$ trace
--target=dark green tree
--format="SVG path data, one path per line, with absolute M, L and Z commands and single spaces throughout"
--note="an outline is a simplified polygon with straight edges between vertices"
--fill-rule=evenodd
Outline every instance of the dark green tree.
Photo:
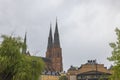
M 110 43 L 110 47 L 113 49 L 112 54 L 112 55 L 113 56 L 109 57 L 108 58 L 109 61 L 113 61 L 114 62 L 113 69 L 112 67 L 113 72 L 111 78 L 113 80 L 119 80 L 120 78 L 120 29 L 116 28 L 115 30 L 117 37 L 117 41 L 115 42 Z
M 62 76 L 61 77 L 60 75 L 59 80 L 68 80 L 68 78 L 64 75 Z
M 15 37 L 3 35 L 2 37 L 3 39 L 2 43 L 0 45 L 0 80 L 31 80 L 35 79 L 33 80 L 38 80 L 39 77 L 44 67 L 44 65 L 43 61 L 39 58 L 34 57 L 25 55 L 26 54 L 22 54 L 22 48 L 24 44 L 22 41 L 23 40 L 19 37 Z

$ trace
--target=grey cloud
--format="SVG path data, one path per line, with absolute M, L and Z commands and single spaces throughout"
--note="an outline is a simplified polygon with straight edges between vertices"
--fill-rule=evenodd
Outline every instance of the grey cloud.
M 35 53 L 40 56 L 45 56 L 46 49 L 47 45 L 47 40 L 49 31 L 50 21 L 52 24 L 52 29 L 54 33 L 56 15 L 58 18 L 58 22 L 60 35 L 61 45 L 63 50 L 64 66 L 65 70 L 67 70 L 69 66 L 73 64 L 74 65 L 79 66 L 87 61 L 87 59 L 98 59 L 98 62 L 100 62 L 108 66 L 112 64 L 110 62 L 106 60 L 107 56 L 110 56 L 111 49 L 108 44 L 109 44 L 109 42 L 115 41 L 115 35 L 114 31 L 115 27 L 120 25 L 119 20 L 120 22 L 120 13 L 119 9 L 120 5 L 120 1 L 118 0 L 50 0 L 52 1 L 46 0 L 0 0 L 0 34 L 9 34 L 13 32 L 17 35 L 24 37 L 24 33 L 27 31 L 27 37 L 28 48 L 32 54 Z

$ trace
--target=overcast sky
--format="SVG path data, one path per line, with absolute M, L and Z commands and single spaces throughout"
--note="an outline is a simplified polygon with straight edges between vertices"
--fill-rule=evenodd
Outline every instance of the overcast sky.
M 53 33 L 55 28 L 56 16 L 58 20 L 58 24 L 60 40 L 62 49 L 64 70 L 66 70 L 72 65 L 80 67 L 82 63 L 83 64 L 85 64 L 90 58 L 90 60 L 97 59 L 97 62 L 100 63 L 105 64 L 106 67 L 108 67 L 112 64 L 106 58 L 111 55 L 111 53 L 112 49 L 109 47 L 109 43 L 112 42 L 116 41 L 116 36 L 114 31 L 116 27 L 120 28 L 120 0 L 0 0 L 0 34 L 12 34 L 16 36 L 19 36 L 24 37 L 25 32 L 27 32 L 27 39 L 28 49 L 32 55 L 43 56 L 45 56 L 45 54 L 47 46 L 48 36 L 50 27 L 50 23 L 52 23 L 52 31 Z

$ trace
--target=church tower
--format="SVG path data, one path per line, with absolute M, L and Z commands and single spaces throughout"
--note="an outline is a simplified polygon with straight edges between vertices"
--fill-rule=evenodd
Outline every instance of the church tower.
M 52 58 L 52 53 L 53 43 L 52 32 L 51 25 L 50 23 L 50 28 L 48 40 L 47 50 L 46 54 L 46 58 Z
M 62 57 L 62 50 L 60 46 L 60 42 L 59 37 L 58 26 L 57 21 L 56 19 L 56 23 L 54 35 L 54 42 L 52 37 L 52 33 L 51 24 L 50 26 L 50 30 L 48 40 L 47 50 L 46 54 L 46 58 L 52 59 L 51 60 L 53 69 L 55 70 L 53 71 L 58 71 L 59 72 L 63 71 Z
M 59 37 L 58 26 L 57 21 L 56 19 L 56 24 L 55 29 L 54 38 L 53 51 L 53 59 L 52 57 L 53 66 L 55 70 L 60 72 L 63 71 L 62 57 L 62 50 L 60 46 L 60 42 Z

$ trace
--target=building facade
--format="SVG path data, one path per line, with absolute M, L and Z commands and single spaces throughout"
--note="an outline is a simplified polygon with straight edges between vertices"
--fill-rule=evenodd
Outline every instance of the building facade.
M 59 76 L 49 75 L 41 75 L 39 80 L 59 80 Z
M 96 63 L 96 60 L 88 60 L 88 62 L 87 63 L 82 65 L 78 68 L 76 68 L 72 66 L 70 67 L 67 73 L 68 75 L 69 80 L 98 80 L 103 79 L 104 80 L 108 80 L 108 79 L 111 74 L 111 73 L 105 66 L 104 68 L 104 64 L 100 64 Z

